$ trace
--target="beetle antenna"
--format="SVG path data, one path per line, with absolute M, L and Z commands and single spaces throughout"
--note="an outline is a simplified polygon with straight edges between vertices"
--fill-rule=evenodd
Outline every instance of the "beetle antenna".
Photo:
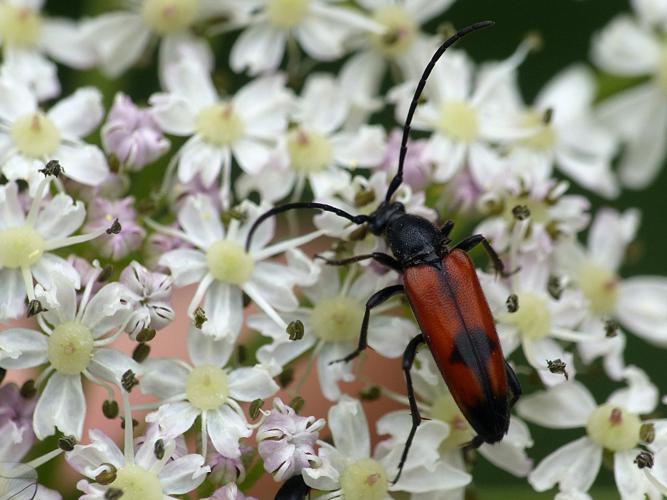
M 263 221 L 272 216 L 294 209 L 316 209 L 332 213 L 349 220 L 353 223 L 359 225 L 369 221 L 369 216 L 365 215 L 353 215 L 348 213 L 343 210 L 327 204 L 312 202 L 296 202 L 286 204 L 272 208 L 261 215 L 253 224 L 247 236 L 244 250 L 248 253 L 253 235 L 257 228 Z
M 411 123 L 420 98 L 426 83 L 435 65 L 439 59 L 447 49 L 461 38 L 472 32 L 494 25 L 494 21 L 482 21 L 471 25 L 464 28 L 449 38 L 438 48 L 425 68 L 419 81 L 413 97 L 406 117 L 406 121 L 404 126 L 399 156 L 399 161 L 398 170 L 396 174 L 393 178 L 388 188 L 385 200 L 387 203 L 401 184 L 403 179 L 403 171 L 404 163 L 407 151 L 407 143 L 411 127 Z

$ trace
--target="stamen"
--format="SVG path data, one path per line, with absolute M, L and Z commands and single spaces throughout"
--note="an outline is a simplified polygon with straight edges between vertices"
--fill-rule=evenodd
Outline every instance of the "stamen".
M 129 393 L 121 387 L 121 394 L 123 401 L 123 406 L 125 418 L 124 433 L 124 454 L 126 465 L 133 465 L 135 461 L 133 442 L 133 422 L 130 403 L 129 400 Z
M 114 390 L 110 384 L 98 378 L 89 372 L 88 369 L 84 369 L 82 373 L 84 376 L 94 383 L 101 386 L 107 391 L 107 395 L 109 400 L 114 400 L 115 398 Z
M 306 235 L 290 239 L 267 247 L 253 254 L 254 260 L 258 261 L 269 258 L 293 248 L 296 248 L 309 242 L 327 233 L 323 230 L 318 230 Z
M 31 203 L 29 211 L 27 216 L 25 225 L 33 227 L 43 199 L 50 185 L 51 181 L 54 178 L 50 176 L 46 176 L 45 178 L 41 180 L 34 197 Z
M 87 242 L 97 238 L 106 234 L 109 228 L 103 228 L 93 232 L 52 240 L 46 241 L 44 252 L 49 251 L 74 245 Z
M 24 464 L 29 467 L 35 468 L 35 469 L 44 464 L 63 453 L 63 450 L 59 448 L 51 451 Z
M 24 266 L 20 266 L 21 273 L 26 291 L 29 301 L 35 300 L 34 286 L 33 279 L 31 272 L 29 268 Z
M 197 248 L 201 248 L 199 244 L 193 240 L 185 233 L 177 229 L 162 225 L 156 222 L 149 218 L 145 218 L 144 221 L 148 226 L 156 231 L 160 232 L 169 236 L 175 237 L 193 245 L 193 246 Z
M 195 311 L 201 302 L 208 289 L 213 282 L 215 278 L 208 272 L 200 282 L 188 308 L 188 317 L 194 320 Z
M 244 284 L 241 288 L 255 303 L 264 313 L 268 316 L 283 330 L 287 329 L 287 324 L 280 316 L 277 312 L 263 297 L 258 291 L 253 284 L 248 282 Z

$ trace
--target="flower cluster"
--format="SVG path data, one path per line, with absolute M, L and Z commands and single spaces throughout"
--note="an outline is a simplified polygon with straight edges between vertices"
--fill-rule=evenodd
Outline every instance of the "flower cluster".
M 80 475 L 76 487 L 85 499 L 159 499 L 185 495 L 214 499 L 268 498 L 255 484 L 263 474 L 286 494 L 350 500 L 463 498 L 467 490 L 485 481 L 475 467 L 477 457 L 524 481 L 537 492 L 553 490 L 560 499 L 587 499 L 603 464 L 611 466 L 618 494 L 626 500 L 667 495 L 667 420 L 662 418 L 661 391 L 625 345 L 667 347 L 667 276 L 625 276 L 624 263 L 633 252 L 641 218 L 640 209 L 612 207 L 624 189 L 644 190 L 659 177 L 667 155 L 667 0 L 638 0 L 591 37 L 590 64 L 578 62 L 561 69 L 529 100 L 518 83 L 524 60 L 539 57 L 540 37 L 530 34 L 500 61 L 478 63 L 462 47 L 451 48 L 435 66 L 418 100 L 421 73 L 451 27 L 444 25 L 452 0 L 137 0 L 85 17 L 53 17 L 42 0 L 0 0 L 0 383 L 0 451 L 0 497 L 58 499 L 76 494 L 36 470 L 67 466 Z M 400 392 L 365 373 L 366 346 L 383 358 L 407 358 L 420 330 L 407 301 L 395 300 L 404 279 L 386 255 L 392 252 L 368 221 L 390 190 L 406 211 L 442 228 L 447 245 L 452 222 L 486 238 L 496 269 L 475 266 L 507 363 L 518 373 L 523 389 L 501 442 L 479 444 L 456 391 L 428 349 L 420 349 L 408 374 L 409 389 Z M 263 218 L 268 210 L 288 202 L 326 204 L 358 217 L 340 217 L 331 211 Z M 548 451 L 541 445 L 539 428 L 579 430 L 575 440 Z M 401 406 L 369 423 L 362 401 L 379 399 Z M 123 444 L 88 422 L 100 415 L 121 421 Z M 58 447 L 27 462 L 23 457 L 52 435 Z M 402 126 L 414 110 L 414 136 L 401 148 Z M 320 393 L 325 409 L 304 401 L 306 385 Z M 187 350 L 178 356 L 168 346 L 187 336 Z M 597 394 L 595 378 L 614 388 L 609 396 Z M 399 161 L 405 168 L 401 185 L 392 184 Z M 367 384 L 360 393 L 350 391 L 354 380 Z M 102 407 L 91 402 L 97 390 L 104 395 Z M 417 410 L 425 420 L 411 432 Z

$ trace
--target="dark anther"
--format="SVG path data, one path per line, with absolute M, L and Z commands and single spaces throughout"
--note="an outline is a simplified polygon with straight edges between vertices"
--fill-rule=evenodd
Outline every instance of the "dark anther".
M 39 170 L 39 172 L 46 176 L 50 176 L 59 177 L 64 171 L 60 164 L 58 160 L 51 160 L 46 163 L 44 168 Z
M 606 336 L 610 338 L 618 335 L 619 325 L 615 320 L 611 319 L 607 319 L 604 326 L 605 330 Z
M 111 487 L 106 491 L 104 496 L 105 500 L 118 500 L 122 497 L 124 493 L 123 493 L 122 489 L 113 487 Z
M 356 207 L 362 207 L 368 204 L 373 202 L 376 198 L 374 190 L 363 190 L 356 193 L 354 198 L 354 202 Z
M 560 374 L 564 375 L 565 379 L 569 381 L 569 376 L 566 369 L 567 365 L 560 359 L 556 359 L 554 360 L 547 360 L 547 367 L 550 372 L 554 374 Z
M 98 474 L 95 478 L 96 482 L 102 485 L 107 485 L 111 483 L 116 480 L 117 473 L 117 469 L 113 464 L 109 463 L 103 463 L 102 465 L 106 467 L 106 469 Z
M 121 380 L 122 386 L 128 393 L 131 392 L 134 387 L 139 384 L 135 374 L 132 370 L 127 370 L 122 376 Z
M 506 301 L 506 305 L 508 312 L 512 313 L 516 312 L 519 308 L 519 302 L 518 297 L 516 294 L 511 294 L 507 299 Z
M 548 126 L 551 122 L 553 118 L 553 114 L 554 112 L 553 108 L 547 108 L 544 112 L 542 119 L 544 124 Z
M 222 222 L 227 227 L 232 220 L 237 220 L 242 223 L 247 220 L 247 214 L 243 211 L 233 208 L 222 213 L 221 216 Z
M 123 417 L 121 417 L 121 429 L 125 429 L 125 418 Z M 138 421 L 136 419 L 132 418 L 132 423 L 133 427 L 136 427 L 138 425 Z
M 66 452 L 72 451 L 77 443 L 77 439 L 73 436 L 63 436 L 58 439 L 58 447 L 62 450 Z
M 304 327 L 303 323 L 299 320 L 291 321 L 287 326 L 286 331 L 289 335 L 289 339 L 293 341 L 302 339 L 304 335 Z
M 237 356 L 238 362 L 241 366 L 242 365 L 247 361 L 248 355 L 247 349 L 245 345 L 240 343 L 237 347 Z
M 156 330 L 152 328 L 144 328 L 138 333 L 136 338 L 138 342 L 148 342 L 152 340 L 155 336 L 156 334 Z
M 23 398 L 28 399 L 33 398 L 37 393 L 37 389 L 35 385 L 35 380 L 29 379 L 21 386 L 20 390 L 20 394 Z
M 548 293 L 556 300 L 560 300 L 563 290 L 560 281 L 559 277 L 555 276 L 550 276 L 548 282 L 547 287 Z
M 110 227 L 106 230 L 106 234 L 118 234 L 120 233 L 122 229 L 121 224 L 120 224 L 118 219 L 116 218 Z
M 305 401 L 302 397 L 298 396 L 296 396 L 296 397 L 292 399 L 289 405 L 293 408 L 296 413 L 299 413 L 300 411 L 303 407 L 305 403 Z
M 132 356 L 133 360 L 139 363 L 141 363 L 149 356 L 150 352 L 150 347 L 147 343 L 139 342 L 133 351 Z
M 253 400 L 249 408 L 249 416 L 250 416 L 252 420 L 254 420 L 258 418 L 261 410 L 264 403 L 263 399 L 258 398 L 258 399 Z
M 165 452 L 165 445 L 163 440 L 158 438 L 155 442 L 154 447 L 154 453 L 155 457 L 159 460 L 162 460 L 164 456 Z
M 35 316 L 40 313 L 44 312 L 48 310 L 44 308 L 43 307 L 40 301 L 36 299 L 32 299 L 29 303 L 27 309 L 27 317 L 31 317 Z
M 97 279 L 98 282 L 105 282 L 110 279 L 113 273 L 114 269 L 113 265 L 109 264 L 106 264 L 102 269 L 102 270 L 98 276 Z
M 197 307 L 195 311 L 194 312 L 194 318 L 193 318 L 195 326 L 197 329 L 201 329 L 203 325 L 207 320 L 207 318 L 205 312 L 202 307 Z
M 103 403 L 102 408 L 104 416 L 109 419 L 114 419 L 118 416 L 119 412 L 119 407 L 118 403 L 114 400 L 105 400 Z
M 654 459 L 653 454 L 647 451 L 641 451 L 637 456 L 634 461 L 639 469 L 648 468 L 652 468 L 654 464 Z
M 294 379 L 294 369 L 291 367 L 285 367 L 282 372 L 278 375 L 277 379 L 279 384 L 282 389 L 290 385 Z
M 655 425 L 652 423 L 644 423 L 640 428 L 640 440 L 646 443 L 652 443 L 655 439 Z
M 378 399 L 381 395 L 381 390 L 379 386 L 370 386 L 359 393 L 360 399 L 366 401 L 374 401 Z
M 527 205 L 518 205 L 512 208 L 512 213 L 515 219 L 522 221 L 528 219 L 530 216 L 530 210 Z

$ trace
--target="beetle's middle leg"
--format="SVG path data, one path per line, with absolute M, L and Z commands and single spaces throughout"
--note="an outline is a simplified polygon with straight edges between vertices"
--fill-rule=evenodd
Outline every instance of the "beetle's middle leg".
M 412 425 L 402 453 L 398 468 L 398 473 L 391 483 L 394 484 L 399 480 L 401 474 L 418 427 L 421 424 L 422 418 L 419 411 L 415 395 L 410 371 L 413 365 L 417 350 L 420 344 L 425 343 L 425 339 L 422 333 L 412 338 L 408 344 L 403 355 L 402 368 L 405 374 L 410 409 L 412 420 Z
M 517 271 L 507 272 L 505 271 L 503 262 L 486 238 L 480 234 L 475 234 L 466 238 L 457 244 L 454 248 L 463 250 L 468 252 L 476 246 L 481 243 L 491 260 L 493 264 L 495 271 L 505 278 Z
M 374 253 L 354 256 L 343 259 L 330 259 L 318 254 L 315 257 L 325 261 L 326 264 L 338 266 L 345 265 L 369 259 L 374 259 L 379 263 L 394 270 L 395 271 L 401 273 L 403 270 L 401 265 L 393 256 L 380 252 L 372 252 Z
M 353 359 L 366 349 L 367 345 L 367 341 L 368 327 L 371 309 L 381 304 L 396 294 L 404 292 L 404 286 L 399 284 L 384 288 L 373 294 L 367 301 L 361 327 L 358 346 L 354 351 L 342 359 L 331 361 L 329 364 L 340 362 L 347 362 Z

